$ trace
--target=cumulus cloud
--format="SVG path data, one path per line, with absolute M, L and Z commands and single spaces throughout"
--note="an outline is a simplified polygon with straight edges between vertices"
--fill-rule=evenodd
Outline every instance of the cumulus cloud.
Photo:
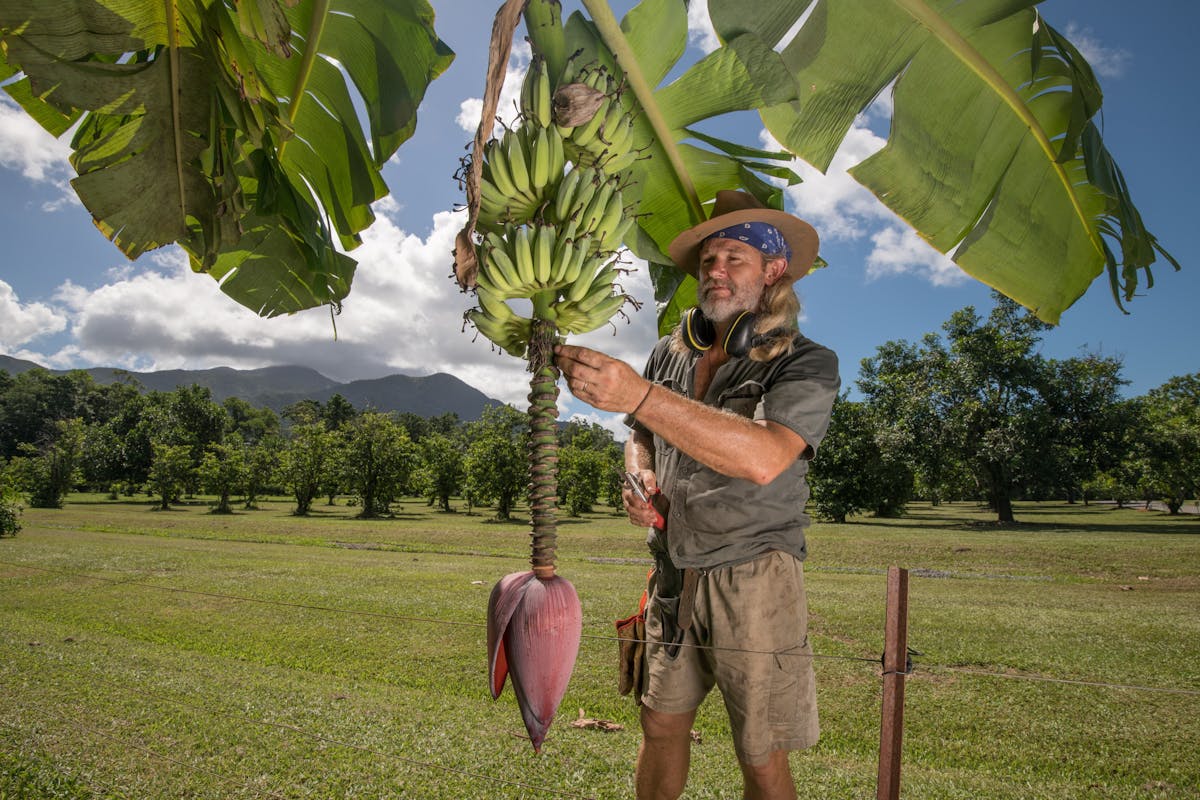
M 489 396 L 524 408 L 529 376 L 520 360 L 494 350 L 489 341 L 462 324 L 463 312 L 475 304 L 450 278 L 452 241 L 465 220 L 463 211 L 437 213 L 427 239 L 406 232 L 393 223 L 385 203 L 377 205 L 378 219 L 363 235 L 363 244 L 351 254 L 359 262 L 351 294 L 344 303 L 342 314 L 332 322 L 327 309 L 316 309 L 266 321 L 225 297 L 211 278 L 191 272 L 184 254 L 175 247 L 138 262 L 136 271 L 115 272 L 108 283 L 93 289 L 66 282 L 53 297 L 61 317 L 70 315 L 72 343 L 43 359 L 53 367 L 105 365 L 140 370 L 226 366 L 245 369 L 282 364 L 306 365 L 340 382 L 397 373 L 418 374 L 449 372 Z M 620 323 L 577 339 L 630 361 L 639 369 L 655 338 L 655 313 L 652 301 L 639 312 L 632 313 L 633 324 Z M 653 297 L 643 268 L 622 280 L 627 292 L 641 299 Z M 565 392 L 561 403 L 566 415 L 579 407 Z
M 65 139 L 57 139 L 51 135 L 16 105 L 5 99 L 0 99 L 0 166 L 20 172 L 27 179 L 36 183 L 47 183 L 56 186 L 61 192 L 59 197 L 43 205 L 44 211 L 54 211 L 69 203 L 79 203 L 68 182 L 73 173 L 67 160 L 71 150 Z
M 959 285 L 968 281 L 968 276 L 947 256 L 941 253 L 927 243 L 910 227 L 889 226 L 871 235 L 873 248 L 867 258 L 867 275 L 869 279 L 904 274 L 917 275 L 926 279 L 935 286 L 946 286 Z
M 1114 78 L 1122 76 L 1131 57 L 1131 53 L 1123 48 L 1110 46 L 1100 41 L 1090 29 L 1071 20 L 1063 33 L 1077 48 L 1099 76 Z
M 532 55 L 531 47 L 527 41 L 514 41 L 497 108 L 497 117 L 505 123 L 511 126 L 517 115 L 522 81 L 531 61 Z M 482 97 L 472 97 L 461 102 L 460 109 L 455 121 L 460 128 L 474 136 L 482 113 L 483 103 Z M 501 131 L 501 126 L 499 122 L 493 127 L 493 135 Z
M 67 326 L 67 317 L 59 310 L 40 302 L 22 304 L 16 293 L 8 283 L 0 279 L 0 351 L 15 352 L 17 348 L 41 336 L 62 332 Z
M 714 51 L 720 47 L 719 39 L 709 17 L 707 6 L 707 0 L 693 0 L 688 5 L 688 33 L 689 43 L 697 47 L 706 54 Z

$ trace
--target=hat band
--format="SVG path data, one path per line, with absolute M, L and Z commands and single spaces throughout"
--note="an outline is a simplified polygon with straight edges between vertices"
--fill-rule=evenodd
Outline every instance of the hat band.
M 785 238 L 778 228 L 768 223 L 755 221 L 750 221 L 737 224 L 717 231 L 707 237 L 704 241 L 715 239 L 731 239 L 743 242 L 756 248 L 765 255 L 774 256 L 781 254 L 790 262 L 792 254 Z

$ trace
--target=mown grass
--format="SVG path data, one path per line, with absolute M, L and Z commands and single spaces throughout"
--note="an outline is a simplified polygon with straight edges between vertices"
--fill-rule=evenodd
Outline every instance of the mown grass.
M 487 695 L 484 618 L 490 587 L 504 574 L 527 567 L 527 526 L 479 515 L 436 513 L 417 501 L 405 502 L 394 520 L 358 521 L 353 508 L 320 506 L 310 518 L 295 518 L 283 499 L 231 516 L 209 515 L 204 503 L 156 513 L 148 505 L 80 495 L 59 511 L 27 510 L 19 536 L 0 540 L 0 798 L 377 798 L 629 797 L 638 736 L 635 705 L 616 693 L 612 620 L 631 612 L 647 568 L 641 534 L 607 510 L 562 523 L 559 542 L 560 572 L 574 583 L 583 602 L 585 636 L 570 689 L 540 757 L 526 741 L 511 689 L 495 703 Z M 984 508 L 914 506 L 905 518 L 813 527 L 807 569 L 823 728 L 819 746 L 792 758 L 801 797 L 874 798 L 877 761 L 885 571 L 893 563 L 911 569 L 909 637 L 918 670 L 907 681 L 903 795 L 912 798 L 1198 798 L 1200 782 L 1200 520 L 1103 506 L 1019 505 L 1017 526 L 995 526 Z M 719 698 L 713 697 L 699 716 L 688 798 L 739 798 L 740 783 Z M 612 734 L 570 726 L 579 711 L 626 726 Z M 1040 681 L 1031 678 L 1157 687 L 1177 692 Z

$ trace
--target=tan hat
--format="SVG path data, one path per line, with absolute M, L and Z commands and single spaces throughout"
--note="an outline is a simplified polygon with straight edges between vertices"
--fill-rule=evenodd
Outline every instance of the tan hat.
M 723 189 L 717 192 L 713 210 L 709 220 L 679 234 L 669 245 L 669 255 L 675 264 L 694 277 L 698 277 L 699 257 L 700 248 L 705 239 L 718 231 L 743 222 L 764 222 L 772 225 L 780 231 L 792 252 L 784 276 L 794 282 L 810 271 L 818 255 L 818 235 L 810 224 L 789 213 L 764 207 L 751 193 Z

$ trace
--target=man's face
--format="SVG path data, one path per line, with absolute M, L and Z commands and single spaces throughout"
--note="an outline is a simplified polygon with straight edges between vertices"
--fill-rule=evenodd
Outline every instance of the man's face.
M 737 239 L 707 239 L 701 246 L 699 272 L 699 304 L 704 315 L 715 323 L 726 322 L 741 311 L 755 310 L 765 287 L 775 282 L 786 267 L 786 262 L 781 259 L 767 261 L 758 249 Z

